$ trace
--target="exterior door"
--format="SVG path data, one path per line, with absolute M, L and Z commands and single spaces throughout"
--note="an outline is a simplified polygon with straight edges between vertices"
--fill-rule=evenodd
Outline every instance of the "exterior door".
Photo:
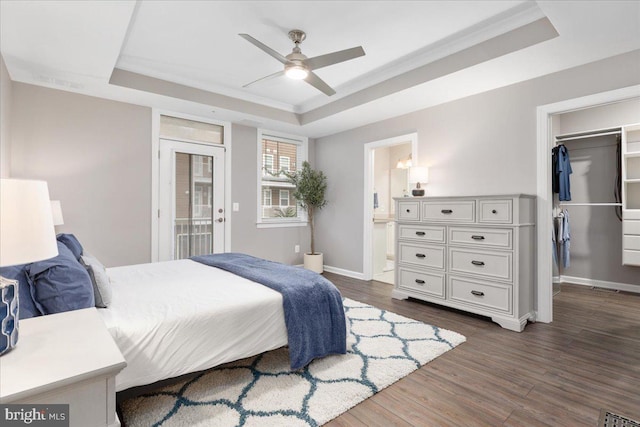
M 224 224 L 225 218 L 224 205 L 224 147 L 160 139 L 159 215 L 159 261 L 188 258 L 192 256 L 224 252 Z

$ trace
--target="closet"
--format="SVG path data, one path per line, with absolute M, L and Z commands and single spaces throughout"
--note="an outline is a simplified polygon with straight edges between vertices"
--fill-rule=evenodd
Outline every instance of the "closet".
M 569 133 L 558 133 L 555 137 L 556 146 L 564 146 L 568 154 L 572 172 L 569 176 L 570 186 L 570 200 L 566 194 L 554 193 L 554 206 L 553 210 L 556 254 L 554 269 L 554 281 L 574 283 L 607 288 L 628 290 L 640 285 L 640 123 Z M 562 231 L 568 225 L 570 231 L 563 236 Z

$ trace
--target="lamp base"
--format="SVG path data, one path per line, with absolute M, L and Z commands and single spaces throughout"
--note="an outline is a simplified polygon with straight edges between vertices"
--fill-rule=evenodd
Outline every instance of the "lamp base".
M 412 195 L 416 197 L 420 197 L 425 195 L 425 190 L 422 188 L 416 188 L 412 190 Z
M 18 280 L 10 280 L 0 276 L 0 355 L 4 354 L 16 346 L 18 339 L 19 306 L 18 302 L 19 292 Z

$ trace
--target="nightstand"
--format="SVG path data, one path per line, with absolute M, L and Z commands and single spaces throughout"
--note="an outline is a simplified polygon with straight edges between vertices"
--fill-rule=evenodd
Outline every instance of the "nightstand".
M 116 415 L 115 377 L 127 364 L 95 308 L 90 308 L 57 314 L 21 320 L 19 324 L 20 337 L 16 348 L 0 357 L 0 404 L 70 404 L 70 427 L 119 427 L 120 423 Z

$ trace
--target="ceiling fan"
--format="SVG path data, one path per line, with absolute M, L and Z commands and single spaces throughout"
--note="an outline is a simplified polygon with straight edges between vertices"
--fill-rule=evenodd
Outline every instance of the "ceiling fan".
M 325 82 L 312 71 L 317 69 L 349 60 L 365 55 L 364 49 L 360 46 L 310 58 L 302 53 L 299 44 L 307 38 L 305 32 L 300 30 L 295 29 L 288 32 L 288 36 L 295 44 L 291 53 L 286 56 L 282 55 L 251 36 L 247 34 L 239 34 L 239 35 L 285 65 L 283 70 L 256 80 L 243 86 L 243 88 L 258 82 L 267 80 L 284 75 L 290 78 L 305 81 L 328 96 L 334 95 L 336 92 Z

